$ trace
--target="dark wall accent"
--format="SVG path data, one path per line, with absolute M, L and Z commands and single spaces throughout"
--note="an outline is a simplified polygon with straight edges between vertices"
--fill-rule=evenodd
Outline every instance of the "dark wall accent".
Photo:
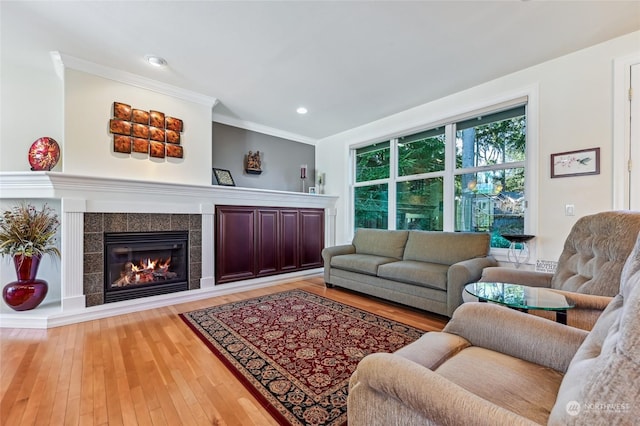
M 104 304 L 104 249 L 103 238 L 104 232 L 140 232 L 163 231 L 189 231 L 189 289 L 200 289 L 200 280 L 202 276 L 202 245 L 201 214 L 157 214 L 135 213 L 84 213 L 84 249 L 83 288 L 87 307 Z
M 280 190 L 298 192 L 302 191 L 302 182 L 300 178 L 300 164 L 307 164 L 308 168 L 305 183 L 305 193 L 310 186 L 315 186 L 315 146 L 272 136 L 236 127 L 214 122 L 213 129 L 212 167 L 230 170 L 236 186 L 252 188 Z M 249 174 L 244 170 L 247 153 L 251 151 L 261 151 L 262 169 L 262 174 Z

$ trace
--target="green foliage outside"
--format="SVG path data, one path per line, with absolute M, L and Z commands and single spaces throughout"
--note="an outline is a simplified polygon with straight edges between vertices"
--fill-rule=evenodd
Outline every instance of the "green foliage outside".
M 491 122 L 459 131 L 457 137 L 456 168 L 479 167 L 525 160 L 526 122 L 524 115 L 503 120 Z M 396 222 L 398 230 L 405 228 L 404 216 L 422 216 L 412 223 L 419 229 L 441 230 L 442 217 L 442 178 L 430 178 L 397 183 L 398 216 Z M 442 171 L 445 166 L 445 146 L 444 131 L 437 134 L 432 133 L 422 139 L 414 137 L 400 138 L 398 145 L 398 176 L 405 176 Z M 387 210 L 388 188 L 386 184 L 355 187 L 355 227 L 387 228 Z M 454 180 L 456 194 L 469 194 L 466 186 L 471 178 L 489 180 L 494 192 L 482 196 L 492 198 L 515 198 L 524 196 L 524 167 L 462 175 Z M 390 142 L 385 142 L 374 146 L 363 148 L 356 153 L 356 182 L 362 182 L 389 178 L 391 172 L 390 161 Z M 500 232 L 523 232 L 524 213 L 502 212 L 498 204 L 494 203 L 491 212 L 491 222 L 487 230 L 492 233 L 492 247 L 508 247 L 509 243 L 500 236 Z M 472 146 L 468 146 L 463 132 L 470 132 Z M 476 192 L 472 197 L 480 196 Z

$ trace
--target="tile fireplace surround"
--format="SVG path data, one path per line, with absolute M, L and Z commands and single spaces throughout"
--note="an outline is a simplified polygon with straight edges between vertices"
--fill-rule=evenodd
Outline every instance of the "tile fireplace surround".
M 0 200 L 4 206 L 21 200 L 30 200 L 58 205 L 60 221 L 59 247 L 62 255 L 56 270 L 61 276 L 49 282 L 59 282 L 60 289 L 52 290 L 41 306 L 31 311 L 15 312 L 3 303 L 0 312 L 0 327 L 31 328 L 47 328 L 180 303 L 271 285 L 275 282 L 320 272 L 321 269 L 301 271 L 287 274 L 220 285 L 214 284 L 214 214 L 216 205 L 240 205 L 321 208 L 325 209 L 325 247 L 335 243 L 335 204 L 338 198 L 334 196 L 235 187 L 187 185 L 71 175 L 57 172 L 0 172 Z M 105 304 L 95 304 L 95 283 L 87 282 L 86 262 L 91 253 L 85 253 L 86 231 L 93 225 L 89 221 L 102 216 L 128 218 L 133 222 L 143 220 L 180 221 L 187 219 L 189 231 L 196 240 L 196 254 L 190 257 L 191 280 L 187 291 Z

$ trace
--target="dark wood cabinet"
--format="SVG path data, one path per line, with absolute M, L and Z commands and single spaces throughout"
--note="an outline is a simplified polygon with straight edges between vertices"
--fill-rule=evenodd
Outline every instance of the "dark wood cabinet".
M 220 210 L 216 215 L 216 248 L 215 252 L 216 266 L 216 277 L 223 277 L 227 281 L 235 281 L 255 277 L 255 231 L 256 215 L 254 209 L 245 207 L 233 207 L 235 208 Z
M 299 215 L 298 210 L 292 209 L 280 210 L 280 248 L 281 270 L 284 272 L 293 271 L 299 268 L 299 239 L 300 235 L 299 228 Z
M 299 240 L 301 244 L 299 252 L 300 257 L 299 262 L 301 268 L 321 267 L 323 264 L 321 253 L 324 246 L 324 211 L 313 209 L 300 209 L 299 214 L 300 227 L 299 225 L 301 238 Z
M 216 206 L 215 245 L 215 275 L 217 284 L 276 274 L 320 267 L 323 265 L 321 252 L 324 247 L 324 209 L 306 209 L 275 207 Z
M 278 210 L 272 209 L 263 209 L 255 211 L 257 219 L 257 230 L 255 234 L 256 246 L 255 245 L 256 268 L 255 275 L 260 276 L 276 273 L 280 268 L 280 260 L 278 256 L 279 223 Z

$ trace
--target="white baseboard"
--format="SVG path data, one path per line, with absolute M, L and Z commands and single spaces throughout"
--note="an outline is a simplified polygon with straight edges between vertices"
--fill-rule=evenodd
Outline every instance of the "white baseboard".
M 302 277 L 316 275 L 323 272 L 322 268 L 308 270 L 273 276 L 242 281 L 192 290 L 106 304 L 62 312 L 59 304 L 43 305 L 33 310 L 11 313 L 0 313 L 0 328 L 14 328 L 45 329 L 135 312 L 178 304 L 270 286 L 298 280 Z

